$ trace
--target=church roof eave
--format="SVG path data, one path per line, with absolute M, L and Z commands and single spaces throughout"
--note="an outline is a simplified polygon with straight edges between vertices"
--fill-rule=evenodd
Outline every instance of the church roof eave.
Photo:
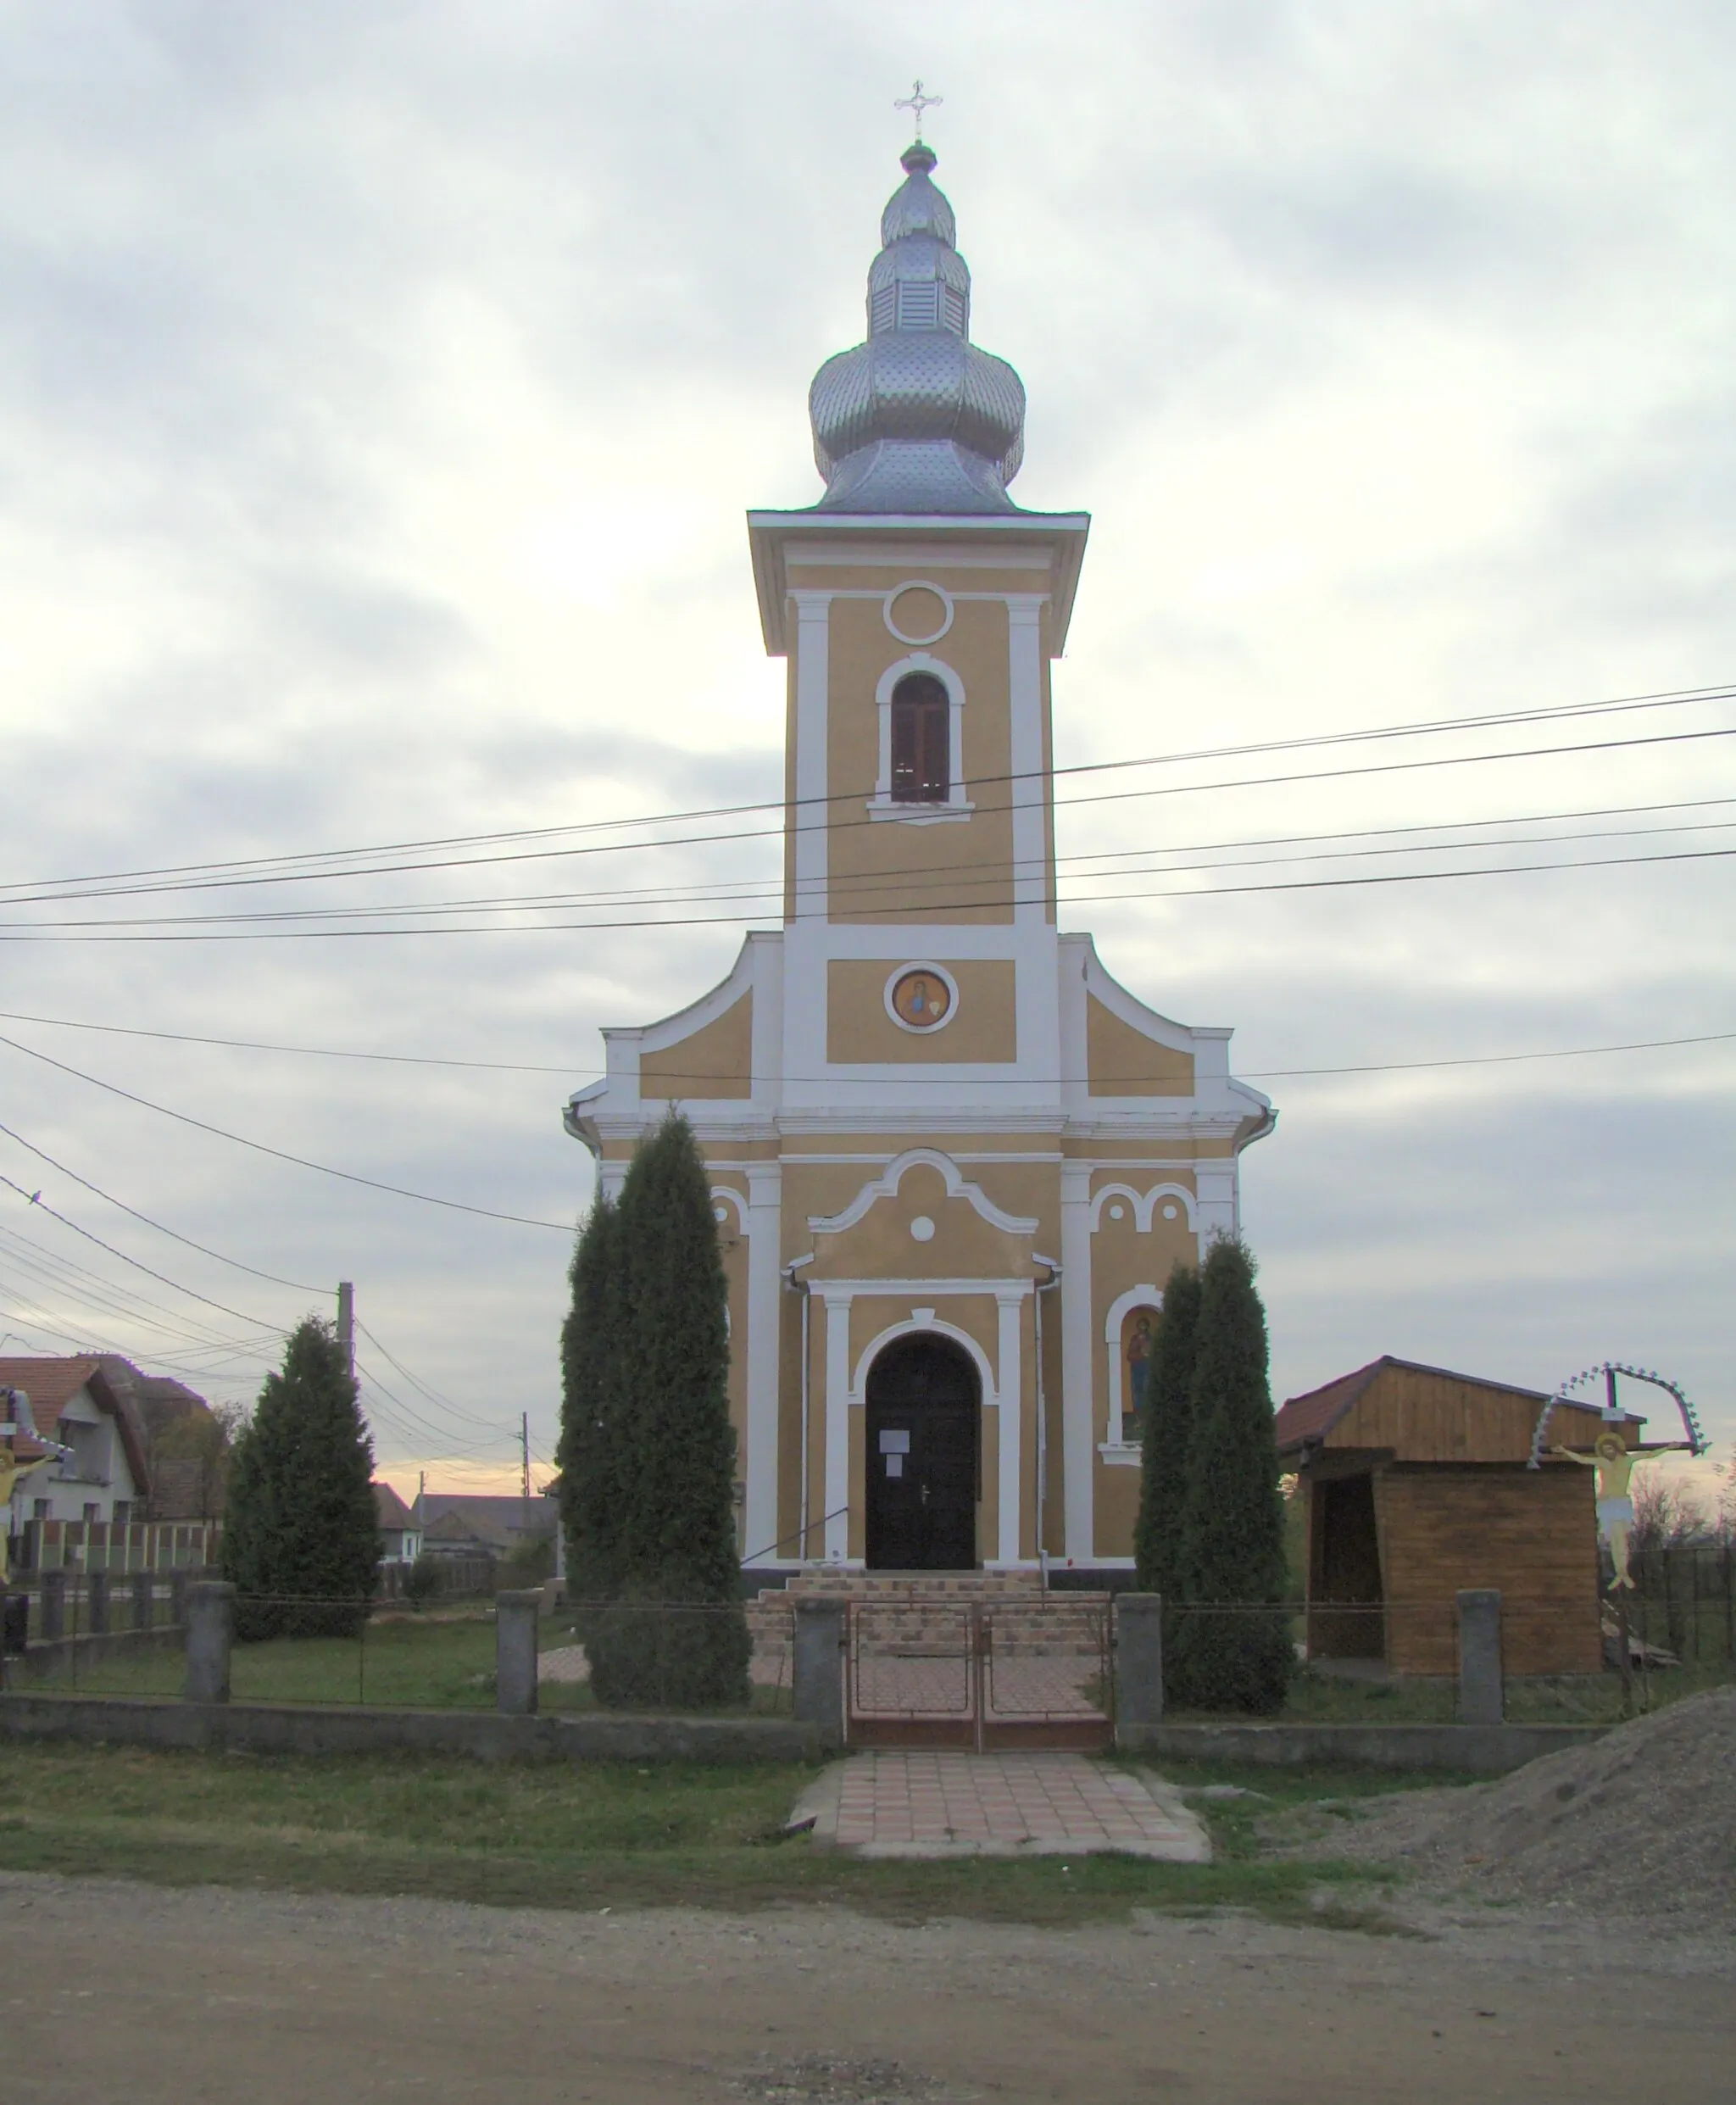
M 856 513 L 806 510 L 753 510 L 746 515 L 765 647 L 769 656 L 787 656 L 787 551 L 790 543 L 821 537 L 832 543 L 854 537 L 884 543 L 889 538 L 966 541 L 990 538 L 1050 546 L 1054 549 L 1050 650 L 1060 656 L 1065 649 L 1091 521 L 1089 512 L 1051 513 L 1021 510 L 987 514 Z

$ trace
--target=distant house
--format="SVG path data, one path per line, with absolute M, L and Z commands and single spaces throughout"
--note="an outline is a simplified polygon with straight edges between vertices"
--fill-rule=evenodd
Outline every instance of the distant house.
M 389 1484 L 376 1480 L 371 1486 L 381 1540 L 381 1562 L 412 1563 L 421 1551 L 423 1533 L 412 1510 Z
M 8 1534 L 18 1534 L 31 1519 L 125 1523 L 144 1518 L 150 1492 L 149 1468 L 142 1423 L 131 1393 L 112 1378 L 99 1355 L 64 1357 L 0 1357 L 0 1385 L 27 1396 L 30 1432 L 20 1429 L 13 1444 L 21 1458 L 44 1453 L 43 1439 L 71 1451 L 58 1462 L 35 1473 L 19 1484 L 4 1520 Z
M 554 1544 L 559 1517 L 554 1501 L 539 1495 L 527 1501 L 520 1496 L 425 1493 L 417 1501 L 416 1514 L 422 1526 L 424 1547 L 429 1554 L 449 1557 L 504 1556 L 540 1543 Z
M 103 1355 L 102 1366 L 114 1389 L 131 1402 L 142 1428 L 150 1477 L 149 1509 L 142 1517 L 161 1523 L 220 1520 L 226 1501 L 228 1434 L 203 1396 L 173 1378 L 147 1373 L 119 1355 Z

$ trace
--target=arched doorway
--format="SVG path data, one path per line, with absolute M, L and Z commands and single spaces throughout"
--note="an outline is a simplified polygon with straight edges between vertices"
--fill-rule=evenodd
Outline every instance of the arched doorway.
M 960 1345 L 937 1333 L 919 1331 L 893 1340 L 878 1355 L 869 1372 L 866 1386 L 866 1562 L 871 1570 L 961 1570 L 976 1566 L 976 1510 L 980 1492 L 980 1384 L 976 1365 Z

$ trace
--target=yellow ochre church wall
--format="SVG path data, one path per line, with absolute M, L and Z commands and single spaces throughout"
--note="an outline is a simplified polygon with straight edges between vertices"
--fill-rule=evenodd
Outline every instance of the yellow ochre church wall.
M 641 1097 L 677 1099 L 740 1099 L 751 1094 L 752 991 L 743 994 L 725 1013 L 671 1046 L 641 1054 L 639 1071 Z
M 927 824 L 869 818 L 866 806 L 877 785 L 880 760 L 877 685 L 882 672 L 911 652 L 886 629 L 877 601 L 839 599 L 831 608 L 828 648 L 827 788 L 833 802 L 827 842 L 830 916 L 837 922 L 886 921 L 1003 923 L 1010 921 L 1011 821 L 1005 782 L 1010 753 L 1007 615 L 999 602 L 957 603 L 953 627 L 932 650 L 960 677 L 965 692 L 960 749 L 966 795 L 980 806 L 969 818 Z M 988 778 L 979 798 L 972 778 Z
M 1192 1055 L 1154 1041 L 1124 1022 L 1093 994 L 1087 994 L 1087 1057 L 1089 1094 L 1094 1096 L 1192 1096 L 1194 1088 L 1194 1065 Z
M 1015 966 L 1012 960 L 932 960 L 944 966 L 958 986 L 959 996 L 955 1014 L 937 1032 L 917 1033 L 903 1029 L 887 1011 L 886 990 L 890 977 L 907 959 L 892 956 L 881 960 L 832 960 L 827 967 L 827 1057 L 830 1061 L 908 1064 L 1011 1062 L 1016 1059 Z

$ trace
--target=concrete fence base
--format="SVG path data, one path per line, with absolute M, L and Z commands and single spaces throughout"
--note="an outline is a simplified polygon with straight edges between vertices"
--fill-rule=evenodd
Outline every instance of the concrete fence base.
M 1217 1765 L 1364 1767 L 1393 1770 L 1503 1774 L 1548 1753 L 1595 1740 L 1609 1729 L 1605 1726 L 1418 1724 L 1168 1723 L 1142 1725 L 1121 1723 L 1116 1729 L 1117 1748 L 1169 1760 Z
M 712 1764 L 817 1762 L 828 1749 L 822 1730 L 790 1718 L 687 1718 L 506 1715 L 497 1712 L 436 1711 L 64 1696 L 16 1692 L 0 1696 L 0 1740 L 49 1739 L 188 1750 L 235 1749 L 258 1753 L 317 1756 L 382 1752 L 507 1760 L 673 1762 Z

